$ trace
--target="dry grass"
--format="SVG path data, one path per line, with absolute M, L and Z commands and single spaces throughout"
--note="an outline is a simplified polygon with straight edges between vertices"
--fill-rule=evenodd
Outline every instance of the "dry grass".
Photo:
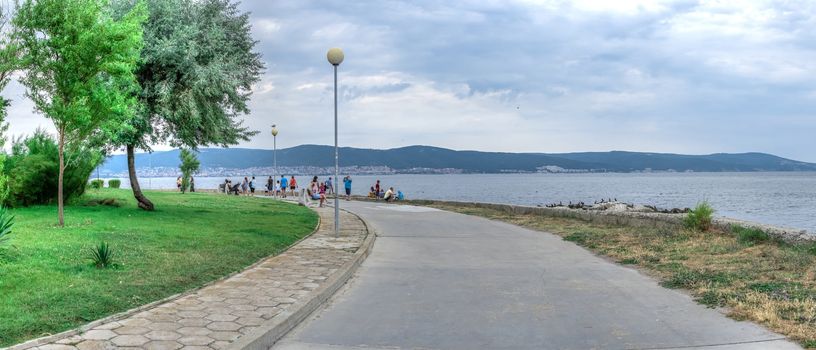
M 502 221 L 537 230 L 550 232 L 624 264 L 638 265 L 644 271 L 660 280 L 663 287 L 687 289 L 700 303 L 713 307 L 726 307 L 732 318 L 752 320 L 788 337 L 809 348 L 816 348 L 816 259 L 813 246 L 794 246 L 775 241 L 759 242 L 742 242 L 731 232 L 698 232 L 675 230 L 606 226 L 573 219 L 511 214 L 496 210 L 432 202 L 433 207 Z

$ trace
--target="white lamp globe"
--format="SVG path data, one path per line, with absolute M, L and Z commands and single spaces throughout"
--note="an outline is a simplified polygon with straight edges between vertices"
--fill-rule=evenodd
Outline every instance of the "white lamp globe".
M 273 136 L 277 136 L 278 132 L 278 128 L 277 130 L 276 125 L 272 125 L 272 128 L 271 133 Z
M 327 54 L 327 58 L 330 63 L 335 66 L 337 66 L 342 63 L 343 59 L 344 59 L 344 55 L 343 51 L 339 48 L 330 48 Z

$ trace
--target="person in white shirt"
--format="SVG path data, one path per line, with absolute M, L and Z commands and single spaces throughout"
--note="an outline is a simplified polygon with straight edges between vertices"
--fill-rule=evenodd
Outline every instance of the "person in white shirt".
M 383 197 L 385 201 L 389 202 L 390 201 L 394 201 L 395 199 L 395 195 L 393 187 L 390 187 L 385 193 Z

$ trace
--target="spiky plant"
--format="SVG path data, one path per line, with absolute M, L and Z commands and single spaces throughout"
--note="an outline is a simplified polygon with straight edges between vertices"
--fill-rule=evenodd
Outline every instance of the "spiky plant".
M 91 248 L 91 258 L 93 265 L 99 268 L 107 268 L 113 264 L 112 259 L 113 255 L 113 251 L 109 244 L 105 242 L 101 242 L 97 247 Z
M 12 231 L 12 227 L 14 223 L 14 216 L 9 213 L 5 207 L 0 207 L 0 244 L 4 243 L 10 238 L 9 236 Z

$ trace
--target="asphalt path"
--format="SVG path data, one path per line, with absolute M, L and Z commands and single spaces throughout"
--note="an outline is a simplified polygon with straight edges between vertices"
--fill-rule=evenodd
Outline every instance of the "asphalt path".
M 801 349 L 797 345 L 776 334 L 750 322 L 740 322 L 727 318 L 719 311 L 697 304 L 685 293 L 660 287 L 656 281 L 634 269 L 612 263 L 555 235 L 534 231 L 495 221 L 428 208 L 380 203 L 342 201 L 341 207 L 361 216 L 378 235 L 373 251 L 348 284 L 328 304 L 276 344 L 275 349 L 290 350 L 317 349 L 633 349 Z

